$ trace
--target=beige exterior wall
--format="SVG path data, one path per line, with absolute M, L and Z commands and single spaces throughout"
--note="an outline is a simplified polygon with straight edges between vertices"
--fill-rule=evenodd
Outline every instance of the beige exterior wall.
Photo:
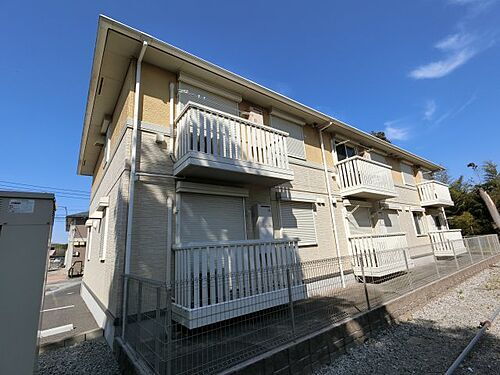
M 106 196 L 110 198 L 108 237 L 108 249 L 105 262 L 97 260 L 99 244 L 95 237 L 92 243 L 91 261 L 87 262 L 84 281 L 101 302 L 115 316 L 119 314 L 121 297 L 122 279 L 128 199 L 131 122 L 133 111 L 134 80 L 135 64 L 131 63 L 113 116 L 111 161 L 104 166 L 102 151 L 94 173 L 90 213 L 94 211 L 100 198 Z M 176 224 L 167 221 L 167 197 L 175 198 L 175 182 L 174 178 L 150 177 L 141 176 L 136 184 L 132 239 L 131 272 L 136 275 L 159 280 L 167 280 L 167 228 Z M 173 163 L 169 146 L 169 105 L 170 101 L 169 84 L 176 81 L 176 75 L 149 64 L 143 64 L 140 119 L 150 130 L 143 129 L 139 131 L 140 146 L 137 161 L 137 170 L 143 172 L 172 175 Z M 318 130 L 309 125 L 303 127 L 306 156 L 306 161 L 290 158 L 290 163 L 295 175 L 294 181 L 280 186 L 293 191 L 311 193 L 322 199 L 324 204 L 315 204 L 315 222 L 318 246 L 299 247 L 300 261 L 306 261 L 337 257 L 337 252 L 331 219 Z M 425 236 L 416 237 L 409 207 L 421 207 L 416 188 L 404 186 L 398 160 L 387 157 L 399 196 L 387 201 L 401 205 L 400 216 L 401 226 L 407 234 L 409 246 L 422 246 L 422 253 L 428 252 L 429 237 Z M 276 188 L 259 187 L 258 180 L 252 186 L 236 185 L 248 188 L 249 192 L 245 207 L 247 238 L 255 238 L 251 213 L 252 207 L 258 203 L 271 205 L 276 238 L 280 237 L 279 203 L 276 199 Z M 334 211 L 337 232 L 341 255 L 348 255 L 348 241 L 342 201 L 336 181 L 331 145 L 331 134 L 323 133 L 329 174 L 336 204 Z M 167 135 L 165 143 L 156 143 L 156 133 Z M 247 111 L 252 102 L 243 101 L 239 107 L 240 111 Z M 269 112 L 264 108 L 264 123 L 269 124 Z M 223 182 L 197 181 L 205 183 L 228 184 Z

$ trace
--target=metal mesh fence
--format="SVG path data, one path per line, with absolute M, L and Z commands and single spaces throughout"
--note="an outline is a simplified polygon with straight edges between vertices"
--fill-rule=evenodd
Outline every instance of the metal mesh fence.
M 124 343 L 156 374 L 208 374 L 215 373 L 301 337 L 392 300 L 408 292 L 500 252 L 500 245 L 497 235 L 485 235 L 439 244 L 439 256 L 435 256 L 435 245 L 371 252 L 368 257 L 362 251 L 353 256 L 256 269 L 251 272 L 207 272 L 170 283 L 165 283 L 126 274 L 127 296 Z

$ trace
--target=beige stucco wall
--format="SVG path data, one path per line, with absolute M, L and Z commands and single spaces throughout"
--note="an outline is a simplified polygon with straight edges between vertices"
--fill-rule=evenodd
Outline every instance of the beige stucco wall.
M 169 83 L 176 83 L 176 75 L 173 73 L 150 64 L 142 64 L 141 91 L 141 113 L 140 120 L 149 123 L 166 126 L 169 124 L 169 103 L 170 99 L 169 94 Z

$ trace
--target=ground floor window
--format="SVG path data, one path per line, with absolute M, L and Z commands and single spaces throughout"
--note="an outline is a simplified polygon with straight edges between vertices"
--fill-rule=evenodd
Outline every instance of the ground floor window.
M 180 242 L 184 243 L 195 242 L 243 240 L 246 239 L 244 197 L 190 193 L 182 193 L 180 196 L 180 209 L 178 215 L 179 224 Z
M 285 238 L 299 238 L 299 246 L 309 246 L 317 244 L 314 209 L 315 207 L 314 203 L 306 202 L 284 201 L 280 201 L 280 209 L 282 233 Z
M 425 234 L 425 228 L 424 224 L 423 213 L 418 211 L 414 211 L 412 212 L 414 224 L 416 232 L 417 235 L 421 235 Z

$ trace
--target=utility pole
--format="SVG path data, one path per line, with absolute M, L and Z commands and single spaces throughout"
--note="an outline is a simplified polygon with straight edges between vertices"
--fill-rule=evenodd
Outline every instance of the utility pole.
M 489 195 L 484 189 L 480 187 L 479 190 L 479 194 L 486 206 L 492 218 L 494 227 L 497 232 L 500 231 L 500 215 L 497 208 L 493 201 Z M 472 168 L 478 178 L 479 182 L 481 182 L 481 179 L 477 170 L 478 166 L 474 163 L 470 163 L 466 166 Z

